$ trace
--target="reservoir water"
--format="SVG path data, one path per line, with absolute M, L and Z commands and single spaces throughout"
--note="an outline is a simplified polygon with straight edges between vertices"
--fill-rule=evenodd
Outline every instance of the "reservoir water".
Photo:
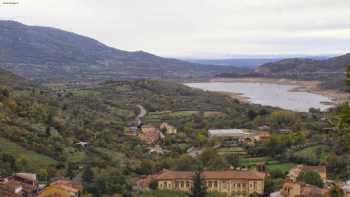
M 320 95 L 303 91 L 291 91 L 298 86 L 288 85 L 284 85 L 268 83 L 237 82 L 206 82 L 204 83 L 186 83 L 187 86 L 194 88 L 198 88 L 206 91 L 239 93 L 243 96 L 248 97 L 248 101 L 252 103 L 276 107 L 301 112 L 307 112 L 310 108 L 314 108 L 319 109 L 323 111 L 327 109 L 332 106 L 324 103 L 332 103 L 332 100 L 330 98 Z

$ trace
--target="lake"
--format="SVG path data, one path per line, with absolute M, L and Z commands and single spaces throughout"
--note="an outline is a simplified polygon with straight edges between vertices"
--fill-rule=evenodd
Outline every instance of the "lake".
M 312 93 L 301 91 L 291 91 L 298 86 L 267 83 L 239 82 L 206 82 L 204 83 L 186 83 L 187 86 L 194 88 L 198 88 L 206 91 L 239 93 L 243 96 L 248 97 L 248 101 L 252 103 L 276 107 L 301 112 L 307 112 L 310 108 L 314 108 L 319 109 L 323 111 L 332 106 L 323 103 L 332 103 L 332 100 L 330 98 L 320 95 Z

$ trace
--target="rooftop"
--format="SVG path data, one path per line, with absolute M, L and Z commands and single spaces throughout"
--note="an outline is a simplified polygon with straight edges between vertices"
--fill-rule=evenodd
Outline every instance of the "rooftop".
M 82 185 L 78 183 L 68 180 L 58 180 L 56 181 L 51 183 L 50 186 L 54 186 L 59 187 L 67 191 L 68 191 L 72 192 L 77 193 L 82 190 Z
M 238 179 L 259 180 L 263 180 L 265 177 L 265 173 L 262 173 L 254 171 L 204 171 L 202 175 L 205 179 Z M 157 177 L 158 180 L 179 179 L 192 179 L 194 173 L 190 171 L 172 171 L 168 170 L 166 171 L 165 171 Z
M 252 134 L 246 130 L 242 129 L 212 129 L 208 131 L 210 137 L 211 136 L 244 136 Z
M 28 180 L 32 181 L 36 181 L 37 179 L 36 174 L 26 173 L 16 173 L 15 176 Z

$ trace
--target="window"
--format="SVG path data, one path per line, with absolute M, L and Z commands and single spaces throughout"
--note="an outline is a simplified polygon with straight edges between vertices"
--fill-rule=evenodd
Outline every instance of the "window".
M 228 188 L 227 187 L 226 181 L 224 181 L 222 182 L 223 188 L 224 189 Z
M 214 187 L 216 188 L 218 186 L 218 182 L 216 181 L 214 181 Z
M 186 181 L 186 187 L 190 187 L 190 185 L 189 181 Z
M 184 186 L 184 181 L 181 181 L 181 188 L 185 187 Z

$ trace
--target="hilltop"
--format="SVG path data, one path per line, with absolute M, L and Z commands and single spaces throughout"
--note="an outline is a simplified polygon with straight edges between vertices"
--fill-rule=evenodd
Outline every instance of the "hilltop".
M 344 90 L 345 88 L 343 81 L 345 80 L 345 73 L 346 69 L 350 64 L 350 54 L 346 54 L 341 56 L 331 58 L 324 60 L 300 59 L 287 59 L 272 63 L 268 63 L 258 67 L 252 75 L 259 76 L 275 78 L 283 78 L 301 80 L 313 80 L 322 82 L 321 87 L 328 89 Z
M 32 79 L 46 82 L 83 81 L 102 81 L 110 79 L 118 80 L 129 79 L 142 79 L 146 78 L 159 79 L 190 79 L 211 76 L 222 72 L 235 70 L 235 68 L 216 66 L 201 65 L 174 59 L 164 58 L 142 51 L 129 52 L 110 47 L 94 39 L 74 33 L 50 27 L 30 26 L 13 21 L 0 21 L 0 67 L 13 72 L 21 76 Z
M 257 73 L 266 74 L 266 75 L 271 74 L 291 74 L 289 75 L 295 74 L 299 74 L 303 75 L 304 72 L 306 74 L 311 72 L 316 73 L 334 73 L 338 72 L 343 74 L 347 65 L 350 64 L 350 53 L 344 55 L 324 60 L 301 59 L 295 58 L 282 60 L 277 62 L 269 63 L 259 66 L 256 70 Z

